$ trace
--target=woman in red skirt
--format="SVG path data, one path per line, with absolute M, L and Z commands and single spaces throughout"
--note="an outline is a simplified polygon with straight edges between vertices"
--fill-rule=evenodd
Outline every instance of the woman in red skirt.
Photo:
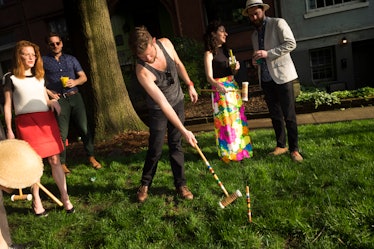
M 13 105 L 15 116 L 15 125 L 17 138 L 27 141 L 35 151 L 39 154 L 41 158 L 47 158 L 52 170 L 52 175 L 59 189 L 64 207 L 67 213 L 74 213 L 74 208 L 69 199 L 65 175 L 62 169 L 59 154 L 63 150 L 63 146 L 55 116 L 54 111 L 58 114 L 60 113 L 60 107 L 57 101 L 53 100 L 49 100 L 44 83 L 44 70 L 39 48 L 37 45 L 28 41 L 19 41 L 16 45 L 14 52 L 12 72 L 5 77 L 4 93 L 5 99 L 4 109 L 5 117 L 7 138 L 12 139 L 16 138 L 12 128 L 12 107 Z M 33 210 L 37 216 L 47 216 L 39 195 L 39 188 L 36 183 L 32 188 L 33 200 Z

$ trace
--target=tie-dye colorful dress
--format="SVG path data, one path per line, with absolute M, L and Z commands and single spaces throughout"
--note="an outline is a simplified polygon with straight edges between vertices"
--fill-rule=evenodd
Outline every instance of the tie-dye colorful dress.
M 238 85 L 234 78 L 231 74 L 231 70 L 228 63 L 228 57 L 223 52 L 222 48 L 219 48 L 218 53 L 214 56 L 212 64 L 213 72 L 213 77 L 218 81 L 222 83 L 229 92 L 225 94 L 219 93 L 213 85 L 212 90 L 212 101 L 215 133 L 216 137 L 216 142 L 218 149 L 218 154 L 221 159 L 226 162 L 235 161 L 240 161 L 246 158 L 251 158 L 253 155 L 252 147 L 244 105 L 242 104 L 241 93 Z

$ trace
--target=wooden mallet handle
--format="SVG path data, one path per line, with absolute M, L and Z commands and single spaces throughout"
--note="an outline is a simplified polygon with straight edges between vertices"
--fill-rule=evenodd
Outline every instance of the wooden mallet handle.
M 60 206 L 63 206 L 63 203 L 58 199 L 49 191 L 41 184 L 38 182 L 37 184 L 46 194 Z

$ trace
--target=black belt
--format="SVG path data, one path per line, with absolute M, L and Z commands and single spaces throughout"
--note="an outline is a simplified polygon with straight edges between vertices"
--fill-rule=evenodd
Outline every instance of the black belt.
M 74 95 L 78 93 L 78 90 L 73 90 L 62 94 L 63 97 L 66 98 Z

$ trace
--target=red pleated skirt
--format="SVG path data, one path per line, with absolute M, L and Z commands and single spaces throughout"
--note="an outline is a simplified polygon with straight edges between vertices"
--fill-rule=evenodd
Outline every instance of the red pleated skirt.
M 63 150 L 63 145 L 58 126 L 54 113 L 51 110 L 46 112 L 40 112 L 25 114 L 18 115 L 15 119 L 17 134 L 18 138 L 27 141 L 30 145 L 37 153 L 41 158 L 44 158 L 61 153 Z

